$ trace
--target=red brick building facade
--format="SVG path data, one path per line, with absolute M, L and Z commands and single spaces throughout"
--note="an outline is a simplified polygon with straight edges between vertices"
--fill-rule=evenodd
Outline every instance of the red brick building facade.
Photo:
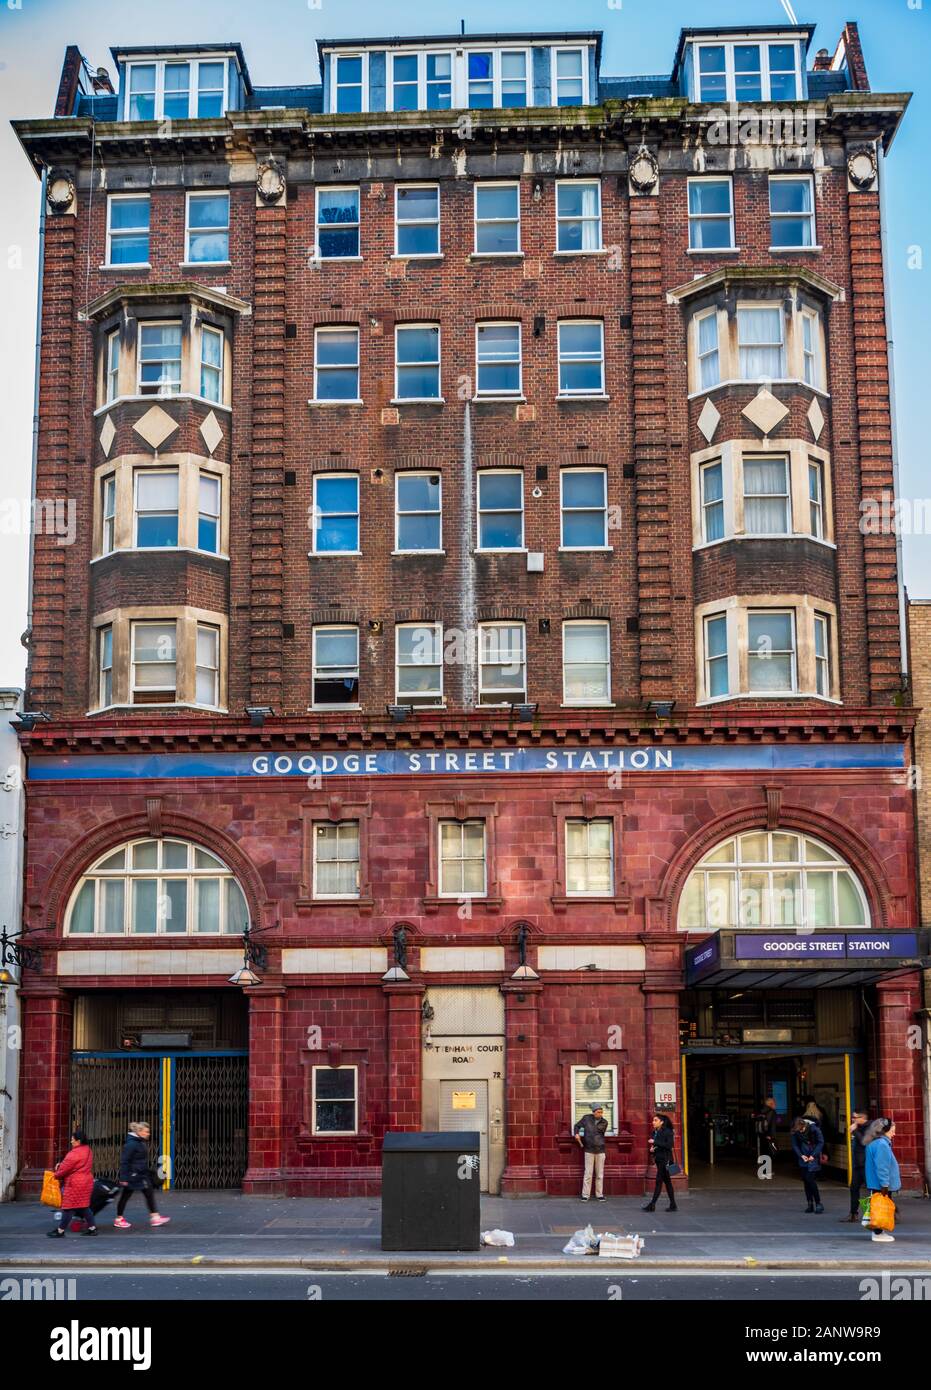
M 49 1162 L 75 1114 L 111 1137 L 142 1107 L 162 1136 L 167 1181 L 281 1193 L 377 1192 L 380 1139 L 387 1129 L 479 1127 L 491 1190 L 572 1192 L 579 1178 L 571 1125 L 594 1095 L 609 1107 L 608 1191 L 641 1191 L 652 1107 L 670 1105 L 699 1181 L 706 1139 L 734 1164 L 753 1159 L 751 1112 L 771 1086 L 785 1087 L 784 1120 L 812 1093 L 829 1119 L 840 1173 L 850 1100 L 895 1115 L 905 1180 L 918 1183 L 922 1139 L 917 1059 L 906 1038 L 919 998 L 915 857 L 906 765 L 914 718 L 902 691 L 895 535 L 861 528 L 861 502 L 894 491 L 880 199 L 885 157 L 908 98 L 870 92 L 855 27 L 806 73 L 811 30 L 686 31 L 671 79 L 603 79 L 597 34 L 321 45 L 321 87 L 254 88 L 238 45 L 115 51 L 120 90 L 83 91 L 81 63 L 69 49 L 55 118 L 16 124 L 46 193 L 37 496 L 75 499 L 76 543 L 36 536 L 27 708 L 49 716 L 21 729 L 29 762 L 26 924 L 45 933 L 43 972 L 26 972 L 21 1169 L 27 1186 Z M 743 939 L 831 934 L 844 961 L 879 933 L 888 941 L 840 974 L 746 975 L 753 1004 L 735 1012 L 724 976 L 687 978 L 684 952 L 720 927 L 739 973 Z M 256 984 L 232 984 L 246 924 Z

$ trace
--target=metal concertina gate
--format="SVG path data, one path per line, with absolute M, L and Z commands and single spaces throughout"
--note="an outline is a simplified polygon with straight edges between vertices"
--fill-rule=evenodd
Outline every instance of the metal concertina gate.
M 93 1149 L 95 1175 L 117 1178 L 120 1154 L 130 1121 L 147 1122 L 151 1128 L 150 1153 L 162 1187 L 182 1190 L 238 1188 L 247 1166 L 248 1053 L 239 1049 L 212 1052 L 178 1053 L 73 1052 L 71 1071 L 71 1122 L 85 1129 Z

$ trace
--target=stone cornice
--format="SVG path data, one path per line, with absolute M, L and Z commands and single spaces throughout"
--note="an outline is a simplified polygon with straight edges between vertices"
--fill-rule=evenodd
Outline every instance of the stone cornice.
M 686 302 L 720 290 L 727 294 L 731 289 L 745 289 L 756 285 L 792 287 L 803 286 L 812 290 L 826 300 L 844 302 L 845 289 L 806 267 L 797 265 L 737 266 L 723 268 L 697 278 L 668 291 L 666 298 L 670 304 Z
M 101 159 L 175 157 L 178 151 L 205 155 L 249 151 L 257 158 L 273 150 L 292 150 L 433 148 L 444 143 L 449 151 L 503 144 L 516 148 L 540 142 L 616 143 L 623 147 L 645 140 L 674 143 L 702 126 L 720 124 L 723 110 L 730 119 L 731 108 L 692 103 L 679 96 L 662 98 L 609 99 L 597 106 L 484 111 L 376 112 L 359 114 L 317 113 L 300 108 L 235 112 L 216 119 L 175 121 L 167 131 L 161 122 L 96 122 L 84 116 L 13 121 L 14 130 L 36 170 L 53 161 L 89 157 L 93 142 Z M 844 92 L 825 98 L 777 106 L 771 103 L 733 109 L 738 121 L 759 114 L 761 119 L 793 111 L 823 127 L 862 138 L 881 138 L 888 150 L 911 98 L 909 93 Z
M 215 311 L 243 315 L 251 315 L 251 307 L 247 302 L 227 293 L 223 293 L 189 281 L 161 284 L 141 283 L 117 285 L 91 302 L 83 312 L 83 318 L 90 320 L 101 319 L 117 307 L 148 306 L 154 304 L 175 304 L 181 301 L 195 301 Z
M 717 744 L 902 742 L 912 733 L 918 712 L 911 708 L 789 709 L 767 706 L 748 709 L 685 710 L 660 723 L 645 713 L 592 711 L 589 718 L 566 719 L 562 712 L 538 714 L 532 723 L 509 722 L 505 716 L 477 711 L 445 716 L 423 711 L 399 726 L 388 719 L 331 715 L 269 718 L 261 729 L 252 727 L 246 719 L 131 714 L 121 718 L 101 717 L 36 725 L 32 732 L 17 730 L 26 754 L 44 755 L 205 751 L 266 752 L 440 748 L 486 748 L 516 746 L 566 746 L 667 747 Z

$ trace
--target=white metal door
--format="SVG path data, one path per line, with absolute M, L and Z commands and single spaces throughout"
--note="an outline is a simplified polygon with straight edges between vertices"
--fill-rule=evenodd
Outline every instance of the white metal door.
M 440 1080 L 439 1131 L 478 1131 L 480 1135 L 480 1170 L 481 1192 L 489 1191 L 488 1117 L 488 1081 L 476 1078 L 458 1078 L 454 1080 Z

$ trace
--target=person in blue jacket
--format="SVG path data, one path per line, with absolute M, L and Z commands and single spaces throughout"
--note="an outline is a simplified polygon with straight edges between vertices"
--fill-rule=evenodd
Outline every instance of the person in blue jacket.
M 889 1196 L 901 1190 L 901 1180 L 899 1166 L 892 1147 L 892 1141 L 895 1135 L 895 1122 L 887 1118 L 877 1118 L 868 1128 L 863 1139 L 866 1158 L 865 1170 L 866 1184 L 872 1195 L 879 1193 Z M 872 1240 L 880 1242 L 892 1242 L 895 1238 L 892 1233 L 873 1229 Z
M 820 1214 L 824 1211 L 816 1178 L 820 1170 L 824 1139 L 820 1127 L 811 1119 L 799 1117 L 794 1122 L 790 1132 L 792 1145 L 804 1185 L 807 1202 L 806 1212 Z

